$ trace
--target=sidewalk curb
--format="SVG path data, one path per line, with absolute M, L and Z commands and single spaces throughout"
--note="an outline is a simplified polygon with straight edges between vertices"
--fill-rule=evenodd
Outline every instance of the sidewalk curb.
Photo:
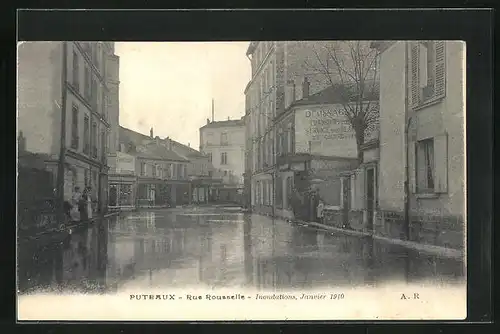
M 464 252 L 460 250 L 438 246 L 425 244 L 381 236 L 370 232 L 347 230 L 334 227 L 314 222 L 300 222 L 307 226 L 316 227 L 335 232 L 349 235 L 365 237 L 371 237 L 375 240 L 391 244 L 397 245 L 423 253 L 431 255 L 435 255 L 441 257 L 460 260 L 464 260 Z

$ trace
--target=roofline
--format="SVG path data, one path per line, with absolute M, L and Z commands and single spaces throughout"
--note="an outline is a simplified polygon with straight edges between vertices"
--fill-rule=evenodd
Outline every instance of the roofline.
M 252 55 L 256 48 L 259 43 L 259 41 L 251 41 L 248 48 L 247 49 L 246 55 L 249 56 L 247 55 Z
M 221 121 L 217 121 L 206 124 L 200 127 L 200 130 L 206 128 L 228 127 L 238 127 L 245 126 L 245 123 L 243 119 L 239 119 L 237 120 Z M 225 122 L 231 122 L 233 123 L 221 124 L 219 123 L 223 123 Z M 234 123 L 238 122 L 241 124 L 236 124 Z M 217 125 L 219 126 L 214 126 Z

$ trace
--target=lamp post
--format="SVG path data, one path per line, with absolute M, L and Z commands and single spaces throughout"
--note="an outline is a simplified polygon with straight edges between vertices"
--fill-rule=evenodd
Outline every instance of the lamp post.
M 59 224 L 62 224 L 64 220 L 64 182 L 65 162 L 66 140 L 66 111 L 67 89 L 67 41 L 62 41 L 62 65 L 61 88 L 61 102 L 60 109 L 61 113 L 60 136 L 60 149 L 58 162 L 57 179 L 57 195 L 58 199 L 57 214 Z
M 408 42 L 405 42 L 405 72 L 404 76 L 405 84 L 405 123 L 404 134 L 405 156 L 405 173 L 404 192 L 405 196 L 404 209 L 405 233 L 406 240 L 410 240 L 410 235 L 411 231 L 410 226 L 410 188 L 409 184 L 410 180 L 409 161 L 409 130 L 411 123 L 412 119 L 412 115 L 409 115 L 408 108 L 408 46 Z

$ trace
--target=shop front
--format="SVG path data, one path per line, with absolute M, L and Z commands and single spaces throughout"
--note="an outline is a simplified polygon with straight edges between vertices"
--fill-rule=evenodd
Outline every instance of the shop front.
M 116 175 L 110 175 L 109 179 L 108 196 L 108 206 L 109 210 L 121 210 L 134 209 L 136 205 L 135 204 L 137 181 L 134 176 Z

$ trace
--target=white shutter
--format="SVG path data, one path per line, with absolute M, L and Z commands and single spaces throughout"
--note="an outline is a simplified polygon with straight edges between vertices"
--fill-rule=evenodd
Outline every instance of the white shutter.
M 435 88 L 434 90 L 435 98 L 441 98 L 445 96 L 446 85 L 445 64 L 445 41 L 436 41 L 434 47 L 435 45 Z
M 434 163 L 435 185 L 434 183 L 436 193 L 447 193 L 448 189 L 448 155 L 447 134 L 443 134 L 434 138 Z
M 408 160 L 409 164 L 408 168 L 409 178 L 409 184 L 410 192 L 415 193 L 416 191 L 416 142 L 413 141 L 408 143 Z
M 409 61 L 410 71 L 410 76 L 411 98 L 411 106 L 416 107 L 419 105 L 420 101 L 419 73 L 419 46 L 418 42 L 411 44 L 410 63 Z

